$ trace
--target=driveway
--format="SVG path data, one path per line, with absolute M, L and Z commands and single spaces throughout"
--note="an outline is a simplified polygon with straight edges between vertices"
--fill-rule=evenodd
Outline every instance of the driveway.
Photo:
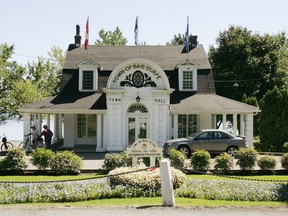
M 18 207 L 6 208 L 0 207 L 1 216 L 12 216 L 16 215 L 27 216 L 70 216 L 79 216 L 83 215 L 88 216 L 102 215 L 125 216 L 152 216 L 156 215 L 175 216 L 181 215 L 182 216 L 232 216 L 230 215 L 237 216 L 280 216 L 287 216 L 288 212 L 288 208 L 255 208 L 257 209 L 249 208 L 204 208 L 202 207 L 188 208 L 170 207 L 152 206 L 142 206 L 138 207 L 119 207 L 121 208 L 115 207 L 116 208 L 110 207 L 50 207 Z

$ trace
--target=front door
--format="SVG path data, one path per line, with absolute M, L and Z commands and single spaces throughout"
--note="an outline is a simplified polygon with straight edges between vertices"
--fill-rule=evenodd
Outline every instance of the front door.
M 131 145 L 138 139 L 147 138 L 148 124 L 148 117 L 145 115 L 138 115 L 136 116 L 129 116 L 128 119 L 128 141 L 129 145 Z

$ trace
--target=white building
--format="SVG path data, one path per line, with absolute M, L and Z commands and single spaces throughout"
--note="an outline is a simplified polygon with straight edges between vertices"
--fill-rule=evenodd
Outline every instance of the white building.
M 47 117 L 48 125 L 52 114 L 55 122 L 53 130 L 55 141 L 63 138 L 63 147 L 67 148 L 100 152 L 123 151 L 138 138 L 148 138 L 162 146 L 166 140 L 173 138 L 184 137 L 200 129 L 211 128 L 216 128 L 218 118 L 222 118 L 222 125 L 226 125 L 227 116 L 232 117 L 234 133 L 239 131 L 240 135 L 245 136 L 249 145 L 252 145 L 253 137 L 253 116 L 259 112 L 259 108 L 223 97 L 216 95 L 211 66 L 202 45 L 194 46 L 189 53 L 185 53 L 182 45 L 158 46 L 100 46 L 90 45 L 87 50 L 81 46 L 80 35 L 76 34 L 75 43 L 69 45 L 62 76 L 62 86 L 61 91 L 57 96 L 48 98 L 42 101 L 24 106 L 20 110 L 24 118 L 24 134 L 29 133 L 31 122 L 36 122 L 40 130 L 43 116 Z

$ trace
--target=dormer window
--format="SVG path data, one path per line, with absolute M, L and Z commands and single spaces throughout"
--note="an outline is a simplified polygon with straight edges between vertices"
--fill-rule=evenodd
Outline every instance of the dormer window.
M 80 83 L 81 81 L 79 88 L 80 91 L 95 91 L 97 90 L 96 75 L 96 71 L 94 70 L 80 70 L 79 79 Z
M 91 61 L 84 61 L 78 65 L 79 69 L 79 91 L 84 92 L 90 92 L 97 91 L 98 87 L 98 71 L 99 65 Z
M 179 80 L 179 90 L 182 91 L 197 91 L 197 67 L 195 64 L 186 61 L 182 64 L 178 66 Z

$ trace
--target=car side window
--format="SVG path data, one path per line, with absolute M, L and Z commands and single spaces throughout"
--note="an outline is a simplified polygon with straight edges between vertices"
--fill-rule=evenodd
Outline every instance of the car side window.
M 229 139 L 228 135 L 224 133 L 220 132 L 215 132 L 217 133 L 215 137 L 217 138 L 215 139 Z
M 205 140 L 209 139 L 209 133 L 208 132 L 204 132 L 200 134 L 197 138 L 199 140 Z

